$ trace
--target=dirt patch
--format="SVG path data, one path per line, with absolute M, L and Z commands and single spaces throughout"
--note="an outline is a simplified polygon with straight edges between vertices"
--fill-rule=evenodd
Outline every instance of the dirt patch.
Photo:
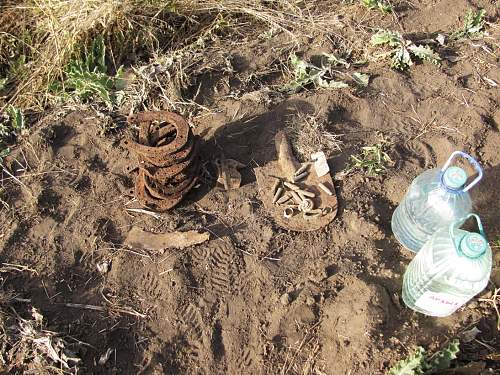
M 390 217 L 412 179 L 426 169 L 441 165 L 455 148 L 467 151 L 483 164 L 486 176 L 474 193 L 476 206 L 491 240 L 500 236 L 496 192 L 499 179 L 498 93 L 480 78 L 488 74 L 493 80 L 495 58 L 467 43 L 456 48 L 463 58 L 453 63 L 446 61 L 439 67 L 417 63 L 409 73 L 398 73 L 382 63 L 369 64 L 367 71 L 373 75 L 368 89 L 346 91 L 307 90 L 287 97 L 264 87 L 283 80 L 268 67 L 287 59 L 289 48 L 267 50 L 257 42 L 231 47 L 230 56 L 234 70 L 193 77 L 193 87 L 203 87 L 195 101 L 211 109 L 192 119 L 195 133 L 201 137 L 202 172 L 200 181 L 178 208 L 157 217 L 126 210 L 137 206 L 129 192 L 134 183 L 126 167 L 135 163 L 134 156 L 118 144 L 133 131 L 128 128 L 102 135 L 103 119 L 91 111 L 72 111 L 63 116 L 49 115 L 38 122 L 6 162 L 23 184 L 5 178 L 3 199 L 8 206 L 0 208 L 0 244 L 3 262 L 27 265 L 38 273 L 12 272 L 4 279 L 3 286 L 38 306 L 53 328 L 87 343 L 81 346 L 82 374 L 137 373 L 212 373 L 381 374 L 417 344 L 435 351 L 449 339 L 475 324 L 482 332 L 478 338 L 489 344 L 463 344 L 461 360 L 484 360 L 491 368 L 499 365 L 485 359 L 492 350 L 500 351 L 500 337 L 496 328 L 494 311 L 488 303 L 475 301 L 449 318 L 435 319 L 411 312 L 400 301 L 402 275 L 412 255 L 397 244 L 390 230 Z M 289 122 L 313 114 L 330 131 L 341 136 L 343 151 L 335 151 L 329 160 L 339 199 L 339 216 L 323 230 L 307 233 L 294 233 L 278 228 L 261 203 L 253 169 L 275 159 L 274 134 Z M 459 25 L 468 2 L 441 1 L 437 12 L 430 2 L 401 7 L 399 23 L 409 32 L 434 32 Z M 204 230 L 212 236 L 208 242 L 182 250 L 153 251 L 122 246 L 133 225 L 152 232 Z M 350 155 L 359 153 L 361 147 L 379 143 L 382 137 L 389 143 L 389 153 L 394 163 L 381 176 L 370 177 L 360 171 L 341 173 L 351 166 Z M 213 161 L 218 157 L 235 159 L 244 164 L 240 189 L 228 191 L 216 186 Z M 331 50 L 331 37 L 315 34 L 300 52 L 306 56 Z M 105 307 L 103 311 L 68 306 L 68 302 Z M 114 352 L 105 364 L 98 365 L 100 356 L 111 348 Z M 97 266 L 105 261 L 110 265 L 109 272 L 100 272 Z M 259 85 L 247 77 L 260 71 Z M 488 62 L 482 65 L 472 65 L 478 58 Z

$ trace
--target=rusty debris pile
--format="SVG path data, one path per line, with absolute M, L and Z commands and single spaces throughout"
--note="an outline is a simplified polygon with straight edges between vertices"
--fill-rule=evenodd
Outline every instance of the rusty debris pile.
M 195 184 L 199 175 L 198 139 L 192 132 L 187 122 L 179 115 L 165 111 L 144 112 L 131 115 L 128 119 L 129 123 L 136 125 L 139 129 L 138 142 L 129 139 L 123 140 L 123 145 L 138 156 L 138 171 L 135 181 L 134 195 L 141 205 L 157 211 L 165 211 L 177 205 Z
M 308 169 L 311 164 L 303 164 L 295 173 L 291 182 L 283 180 L 277 176 L 273 189 L 273 204 L 283 207 L 283 216 L 288 219 L 294 216 L 298 212 L 302 212 L 303 219 L 314 219 L 331 213 L 333 209 L 329 206 L 316 208 L 316 193 L 305 187 L 299 185 L 303 179 L 309 175 Z M 331 197 L 333 195 L 332 191 L 324 184 L 320 182 L 317 186 Z

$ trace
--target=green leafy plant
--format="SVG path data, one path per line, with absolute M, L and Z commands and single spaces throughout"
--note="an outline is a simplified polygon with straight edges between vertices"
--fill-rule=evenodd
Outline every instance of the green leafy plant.
M 8 154 L 9 156 L 10 150 L 11 149 L 7 147 L 5 148 L 1 148 L 1 145 L 0 148 L 0 163 L 3 163 L 3 158 L 5 158 Z
M 16 137 L 22 133 L 25 128 L 25 121 L 24 116 L 21 110 L 9 105 L 5 112 L 7 116 L 0 116 L 0 162 L 2 162 L 3 158 L 10 153 L 10 149 L 8 146 Z
M 475 12 L 469 8 L 465 16 L 463 28 L 453 33 L 451 36 L 452 39 L 469 38 L 480 34 L 484 26 L 484 16 L 486 15 L 486 11 L 483 8 Z
M 352 165 L 351 169 L 359 169 L 365 171 L 368 175 L 373 176 L 378 175 L 386 170 L 386 164 L 393 162 L 389 156 L 386 151 L 388 142 L 383 139 L 381 142 L 372 146 L 368 146 L 362 147 L 361 153 L 358 155 L 351 155 Z
M 366 7 L 370 9 L 377 9 L 377 8 L 381 11 L 385 13 L 390 13 L 393 11 L 393 7 L 388 3 L 384 1 L 378 0 L 361 0 L 361 3 Z
M 0 91 L 2 91 L 5 87 L 7 82 L 7 78 L 0 78 Z
M 25 128 L 25 123 L 24 116 L 21 110 L 11 105 L 9 105 L 6 110 L 6 112 L 9 117 L 12 129 L 18 134 Z
M 352 75 L 352 77 L 355 83 L 359 85 L 359 86 L 366 87 L 368 86 L 370 77 L 368 74 L 358 72 L 354 72 Z
M 65 79 L 62 85 L 64 91 L 82 100 L 86 100 L 95 95 L 99 96 L 110 108 L 113 103 L 112 92 L 116 89 L 116 84 L 121 75 L 121 68 L 114 77 L 107 74 L 107 68 L 105 61 L 106 48 L 102 37 L 97 37 L 93 42 L 91 48 L 82 59 L 77 58 L 70 61 L 65 70 Z M 60 85 L 56 85 L 56 89 L 62 88 Z
M 500 236 L 499 237 L 498 235 L 496 239 L 492 241 L 492 243 L 491 247 L 494 248 L 500 248 Z
M 451 361 L 457 358 L 457 354 L 459 351 L 459 340 L 456 339 L 451 342 L 443 349 L 430 356 L 426 356 L 426 351 L 421 347 L 417 347 L 416 351 L 411 355 L 400 361 L 388 371 L 388 375 L 426 375 L 435 374 L 447 369 L 450 368 Z
M 339 80 L 336 75 L 342 74 L 347 77 L 350 75 L 337 71 L 333 72 L 333 68 L 337 66 L 342 66 L 349 68 L 350 64 L 344 59 L 332 54 L 322 54 L 323 61 L 320 67 L 299 58 L 293 53 L 290 57 L 290 64 L 292 68 L 293 76 L 292 80 L 280 88 L 280 91 L 292 93 L 298 92 L 305 87 L 312 84 L 316 87 L 334 89 L 340 89 L 349 87 L 349 84 L 342 80 Z M 355 77 L 353 72 L 352 78 L 353 82 L 362 86 L 366 86 L 369 76 L 359 72 Z
M 411 41 L 404 39 L 402 35 L 396 32 L 387 30 L 381 30 L 372 36 L 371 43 L 374 46 L 379 46 L 386 45 L 392 48 L 387 52 L 378 55 L 376 56 L 381 58 L 390 57 L 392 61 L 391 63 L 391 67 L 401 70 L 405 70 L 414 64 L 411 56 L 439 65 L 441 58 L 435 53 L 431 47 L 422 45 L 417 45 Z

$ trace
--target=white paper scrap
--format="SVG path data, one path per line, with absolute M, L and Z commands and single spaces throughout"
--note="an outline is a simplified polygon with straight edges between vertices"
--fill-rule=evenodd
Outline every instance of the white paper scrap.
M 329 167 L 325 154 L 321 151 L 311 154 L 311 159 L 314 163 L 314 167 L 318 177 L 324 176 L 324 175 L 328 174 L 330 170 Z

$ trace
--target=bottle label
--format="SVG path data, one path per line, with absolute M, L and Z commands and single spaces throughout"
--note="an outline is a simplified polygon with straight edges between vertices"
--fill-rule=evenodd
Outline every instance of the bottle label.
M 430 291 L 426 291 L 416 300 L 415 305 L 423 310 L 431 312 L 437 315 L 443 316 L 451 314 L 467 302 L 470 298 L 465 296 L 461 297 L 445 293 L 439 293 Z

